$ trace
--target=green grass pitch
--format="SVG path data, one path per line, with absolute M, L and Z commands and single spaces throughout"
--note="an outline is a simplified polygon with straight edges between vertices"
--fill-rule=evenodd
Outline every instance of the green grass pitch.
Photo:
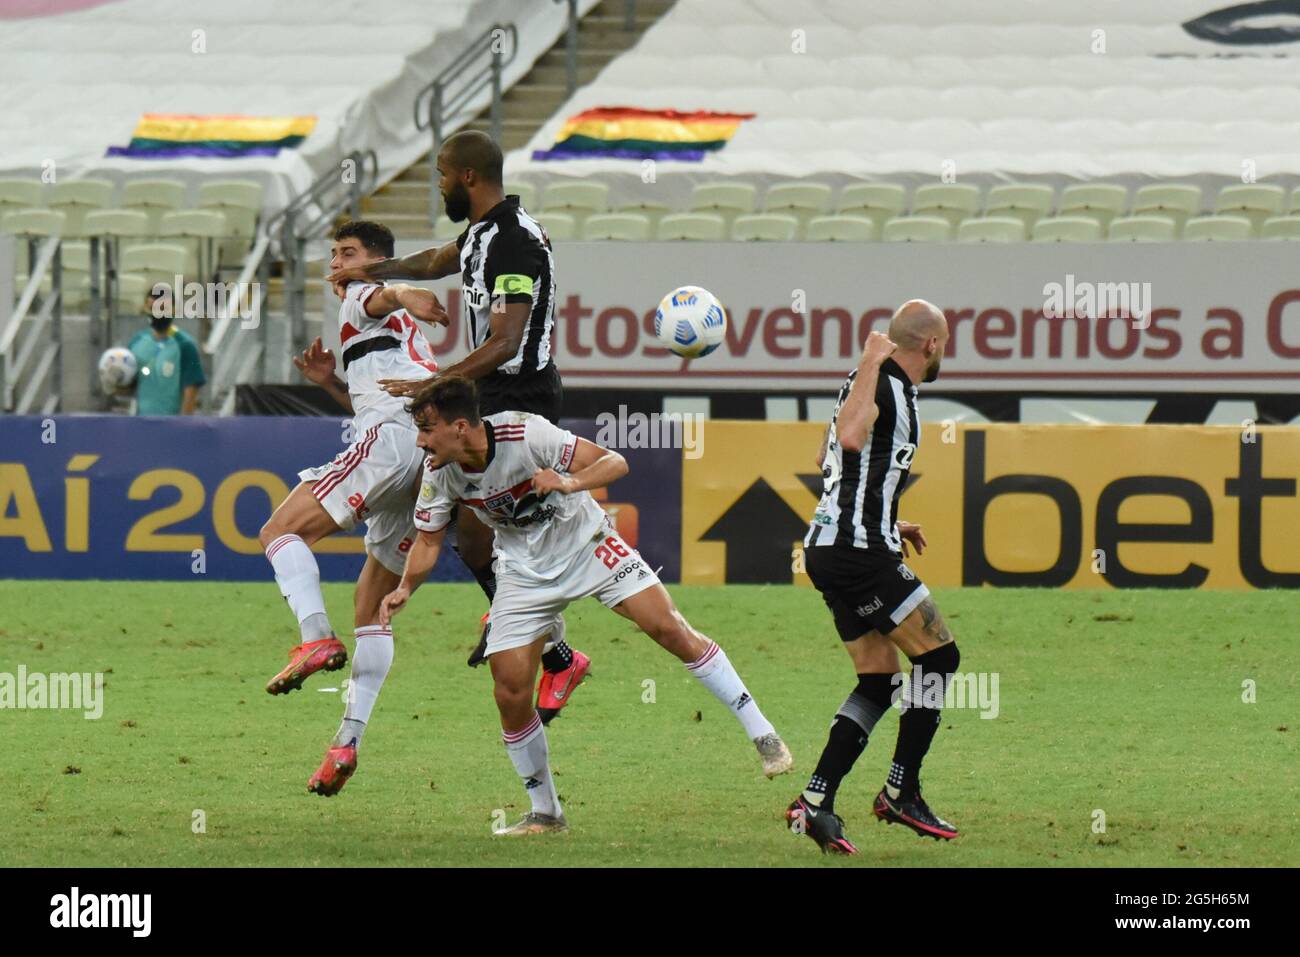
M 552 758 L 571 831 L 509 842 L 489 834 L 496 810 L 513 820 L 528 803 L 501 744 L 488 672 L 464 667 L 484 603 L 474 585 L 427 585 L 397 622 L 397 658 L 361 751 L 358 772 L 339 797 L 326 800 L 304 791 L 341 716 L 341 672 L 313 676 L 299 693 L 273 698 L 263 690 L 292 642 L 292 618 L 272 584 L 0 582 L 0 672 L 107 672 L 102 719 L 88 720 L 75 711 L 2 710 L 5 750 L 0 866 L 528 865 L 927 866 L 1300 865 L 1300 778 L 1295 596 L 1285 593 L 950 590 L 936 594 L 962 649 L 961 671 L 998 673 L 999 715 L 987 720 L 975 709 L 948 709 L 921 777 L 931 805 L 963 830 L 960 840 L 941 844 L 870 819 L 869 806 L 892 757 L 898 717 L 886 715 L 836 802 L 861 856 L 832 859 L 784 828 L 781 816 L 815 764 L 833 713 L 854 683 L 851 669 L 816 593 L 787 586 L 671 587 L 677 602 L 695 626 L 721 643 L 796 756 L 795 772 L 768 782 L 737 723 L 675 660 L 591 599 L 569 610 L 570 642 L 593 656 L 593 674 L 549 732 Z M 325 596 L 335 625 L 351 624 L 351 588 L 331 584 Z

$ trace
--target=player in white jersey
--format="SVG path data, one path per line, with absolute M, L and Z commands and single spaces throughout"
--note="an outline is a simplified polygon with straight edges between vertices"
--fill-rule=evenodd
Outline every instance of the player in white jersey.
M 410 401 L 421 447 L 429 453 L 415 516 L 418 537 L 409 552 L 400 585 L 382 601 L 381 622 L 389 623 L 435 566 L 455 506 L 467 505 L 495 532 L 497 586 L 487 649 L 506 747 L 531 799 L 532 809 L 520 822 L 496 833 L 521 834 L 567 829 L 549 767 L 546 733 L 531 696 L 545 638 L 563 630 L 561 614 L 570 603 L 591 596 L 634 623 L 678 659 L 736 716 L 762 756 L 764 772 L 771 777 L 791 769 L 792 758 L 720 647 L 690 626 L 645 560 L 622 540 L 588 490 L 605 487 L 629 471 L 624 457 L 557 427 L 540 415 L 510 411 L 480 417 L 476 385 L 464 376 L 445 375 L 424 386 Z
M 356 584 L 354 618 L 356 646 L 344 719 L 320 769 L 309 779 L 309 790 L 328 797 L 338 792 L 356 768 L 358 746 L 393 657 L 392 629 L 379 621 L 381 599 L 399 583 L 406 552 L 416 537 L 411 517 L 422 473 L 423 453 L 403 401 L 388 394 L 376 383 L 383 377 L 425 375 L 438 370 L 428 343 L 412 318 L 446 325 L 448 316 L 432 292 L 405 285 L 355 282 L 333 284 L 341 300 L 339 322 L 345 382 L 336 376 L 334 356 L 317 340 L 295 363 L 309 379 L 323 386 L 353 416 L 351 428 L 356 440 L 329 463 L 299 472 L 301 481 L 263 526 L 259 537 L 281 591 L 300 624 L 300 643 L 289 652 L 290 663 L 266 687 L 271 695 L 292 692 L 317 669 L 336 670 L 347 661 L 347 652 L 328 621 L 321 593 L 319 569 L 310 547 L 320 539 L 366 522 L 366 559 Z M 390 257 L 395 246 L 390 230 L 375 222 L 350 222 L 335 231 L 331 268 Z

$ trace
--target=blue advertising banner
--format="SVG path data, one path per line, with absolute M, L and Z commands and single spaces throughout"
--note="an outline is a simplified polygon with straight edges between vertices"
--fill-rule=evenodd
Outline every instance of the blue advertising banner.
M 189 418 L 130 418 L 111 416 L 0 417 L 0 578 L 184 580 L 200 574 L 215 580 L 270 580 L 271 572 L 256 536 L 262 524 L 295 484 L 298 470 L 328 462 L 352 440 L 347 419 L 299 417 Z M 632 474 L 597 494 L 623 533 L 670 582 L 680 573 L 681 451 L 676 449 L 624 449 Z M 314 546 L 324 580 L 354 580 L 363 562 L 361 527 L 351 534 L 333 536 Z M 433 580 L 471 580 L 457 556 L 447 549 L 433 575 Z M 566 420 L 561 424 L 590 439 L 597 435 L 593 422 Z

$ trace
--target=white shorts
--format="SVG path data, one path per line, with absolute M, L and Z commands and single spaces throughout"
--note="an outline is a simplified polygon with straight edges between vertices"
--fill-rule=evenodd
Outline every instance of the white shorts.
M 414 511 L 423 472 L 424 453 L 416 444 L 417 432 L 413 426 L 386 420 L 357 435 L 356 440 L 329 464 L 299 471 L 299 479 L 314 482 L 313 494 L 340 528 L 348 532 L 360 521 L 366 521 L 365 547 L 385 568 L 399 575 L 403 572 L 406 554 L 415 538 Z
M 611 608 L 628 598 L 659 583 L 658 577 L 637 551 L 626 544 L 607 524 L 604 537 L 585 543 L 572 562 L 550 581 L 542 583 L 526 580 L 498 566 L 496 593 L 490 611 L 491 626 L 485 654 L 525 646 L 550 632 L 554 641 L 564 635 L 563 610 L 574 601 L 592 596 Z

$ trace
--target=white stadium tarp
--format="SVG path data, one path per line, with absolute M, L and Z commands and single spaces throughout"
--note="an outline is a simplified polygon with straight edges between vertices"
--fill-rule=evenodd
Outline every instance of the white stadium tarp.
M 909 298 L 927 298 L 948 312 L 952 341 L 941 371 L 945 391 L 1180 392 L 1293 393 L 1300 384 L 1300 295 L 1292 244 L 935 244 L 679 243 L 556 243 L 556 360 L 568 385 L 684 390 L 835 390 L 855 363 L 868 330 L 885 330 L 893 309 Z M 722 348 L 689 364 L 663 351 L 652 333 L 655 306 L 677 284 L 703 285 L 729 309 L 729 328 Z M 465 324 L 459 316 L 459 285 L 455 278 L 435 285 L 455 318 L 451 327 L 432 331 L 431 339 L 439 353 L 459 357 L 465 353 Z
M 1026 179 L 1058 186 L 1095 178 L 1132 186 L 1173 178 L 1216 187 L 1232 182 L 1300 175 L 1300 12 L 1271 3 L 1234 4 L 1223 0 L 1091 0 L 1000 0 L 994 4 L 951 0 L 680 0 L 633 48 L 609 64 L 593 83 L 579 90 L 524 148 L 511 153 L 506 170 L 541 183 L 572 176 L 605 180 L 611 185 L 611 203 L 651 202 L 682 208 L 696 183 L 737 175 L 762 186 L 778 180 L 813 178 L 835 185 L 878 178 L 911 186 L 951 177 L 980 185 Z M 650 182 L 638 161 L 612 159 L 534 162 L 532 151 L 550 148 L 567 116 L 601 106 L 756 113 L 723 149 L 698 163 L 660 161 Z
M 417 93 L 494 22 L 517 24 L 520 50 L 506 73 L 506 85 L 514 84 L 563 33 L 568 7 L 550 2 L 522 3 L 514 0 L 393 0 L 367 5 L 335 0 L 223 0 L 219 4 L 186 0 L 121 0 L 63 13 L 53 12 L 76 3 L 26 0 L 21 12 L 44 11 L 47 15 L 0 20 L 0 176 L 38 175 L 52 166 L 59 180 L 91 176 L 119 181 L 138 175 L 193 181 L 215 175 L 262 181 L 265 213 L 273 212 L 356 149 L 377 151 L 383 183 L 428 152 L 431 134 L 415 130 L 412 106 Z M 319 117 L 314 133 L 296 149 L 284 149 L 274 158 L 149 160 L 104 157 L 109 146 L 126 146 L 144 113 Z M 597 0 L 581 0 L 580 9 L 589 9 Z

